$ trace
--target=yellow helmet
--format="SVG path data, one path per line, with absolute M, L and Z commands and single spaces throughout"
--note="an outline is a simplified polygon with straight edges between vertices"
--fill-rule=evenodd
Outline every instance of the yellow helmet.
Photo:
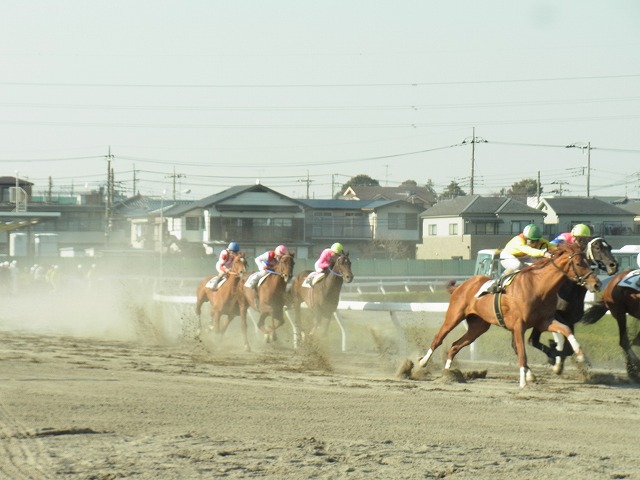
M 590 228 L 587 225 L 583 224 L 577 224 L 572 228 L 571 233 L 574 237 L 588 237 L 592 236 Z
M 342 253 L 343 249 L 343 248 L 342 244 L 338 243 L 334 243 L 330 248 L 332 252 L 339 255 Z

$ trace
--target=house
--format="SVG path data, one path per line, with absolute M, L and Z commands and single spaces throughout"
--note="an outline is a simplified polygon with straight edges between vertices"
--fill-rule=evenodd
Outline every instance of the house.
M 423 210 L 430 207 L 436 203 L 436 197 L 433 191 L 427 187 L 423 187 L 407 185 L 402 185 L 398 187 L 368 186 L 363 186 L 355 185 L 347 188 L 338 199 L 351 200 L 401 200 L 411 204 L 420 206 Z
M 273 248 L 280 243 L 284 243 L 295 251 L 300 258 L 307 258 L 309 246 L 305 230 L 305 207 L 300 201 L 292 199 L 258 183 L 259 184 L 232 187 L 194 202 L 182 205 L 173 203 L 152 213 L 155 227 L 154 237 L 164 239 L 166 234 L 170 242 L 186 244 L 192 243 L 205 245 L 208 252 L 216 254 L 233 241 L 239 242 L 243 251 L 249 256 L 256 256 L 263 251 Z M 131 222 L 137 229 L 143 218 Z M 164 249 L 168 247 L 167 242 L 163 240 Z
M 545 214 L 542 210 L 530 207 L 523 203 L 508 197 L 485 197 L 478 195 L 467 195 L 439 202 L 421 214 L 422 226 L 422 244 L 417 244 L 416 259 L 449 259 L 453 258 L 474 259 L 478 250 L 490 248 L 501 248 L 515 235 L 521 232 L 527 224 L 533 223 L 542 226 Z
M 336 241 L 343 243 L 350 253 L 359 257 L 374 257 L 380 254 L 392 255 L 397 258 L 415 258 L 415 244 L 420 238 L 420 228 L 419 215 L 423 208 L 419 205 L 406 202 L 402 200 L 307 200 L 300 200 L 306 207 L 306 224 L 307 238 L 313 245 L 312 255 L 318 254 L 321 249 Z
M 607 241 L 615 248 L 619 248 L 627 244 L 638 244 L 639 237 L 634 232 L 634 213 L 628 210 L 594 197 L 590 198 L 582 197 L 542 197 L 538 203 L 537 208 L 545 213 L 544 233 L 550 238 L 554 238 L 559 233 L 570 231 L 575 224 L 582 223 L 590 226 L 594 235 L 606 237 Z

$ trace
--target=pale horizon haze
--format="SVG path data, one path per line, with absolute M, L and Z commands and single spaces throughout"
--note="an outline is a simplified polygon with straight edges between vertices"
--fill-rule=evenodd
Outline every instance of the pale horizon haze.
M 330 198 L 349 178 L 363 173 L 390 187 L 411 179 L 422 185 L 431 182 L 439 194 L 454 180 L 470 194 L 472 172 L 474 193 L 494 194 L 520 180 L 540 177 L 543 193 L 586 196 L 588 178 L 591 196 L 640 196 L 640 3 L 632 0 L 594 1 L 319 1 L 93 1 L 68 0 L 59 2 L 28 0 L 0 5 L 0 177 L 17 175 L 34 183 L 34 195 L 47 190 L 77 192 L 106 185 L 109 150 L 117 189 L 130 196 L 134 191 L 147 195 L 195 199 L 256 181 L 293 198 Z M 477 137 L 472 161 L 473 131 Z

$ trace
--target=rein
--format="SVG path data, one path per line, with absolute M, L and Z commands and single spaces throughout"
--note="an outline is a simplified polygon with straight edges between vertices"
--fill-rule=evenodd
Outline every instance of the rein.
M 586 280 L 589 276 L 594 275 L 594 271 L 590 270 L 586 275 L 582 276 L 578 275 L 575 264 L 571 260 L 576 256 L 581 256 L 585 253 L 581 252 L 579 253 L 572 254 L 568 256 L 570 268 L 571 267 L 575 275 L 576 276 L 572 277 L 565 271 L 556 265 L 553 258 L 551 258 L 550 263 L 565 276 L 571 280 L 575 281 L 579 286 L 583 286 L 586 284 Z

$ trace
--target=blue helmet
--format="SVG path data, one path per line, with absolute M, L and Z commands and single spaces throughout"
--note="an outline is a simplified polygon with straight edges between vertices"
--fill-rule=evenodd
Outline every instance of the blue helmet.
M 234 252 L 238 252 L 240 249 L 240 248 L 237 242 L 232 242 L 228 245 L 227 249 Z

